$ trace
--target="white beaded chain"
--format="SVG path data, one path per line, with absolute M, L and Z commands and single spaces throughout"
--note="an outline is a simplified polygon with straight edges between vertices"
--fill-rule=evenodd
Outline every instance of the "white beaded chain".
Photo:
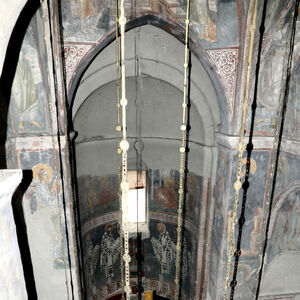
M 121 137 L 120 104 L 120 71 L 119 50 L 120 52 L 119 45 L 119 32 L 118 25 L 119 27 L 118 18 L 118 0 L 115 0 L 115 20 L 116 42 L 116 48 L 115 46 L 116 54 L 116 95 L 117 105 L 116 103 L 117 111 L 117 124 L 116 128 L 117 136 L 117 145 L 118 145 L 117 149 L 118 159 L 118 176 L 119 188 L 118 192 L 119 202 L 119 220 L 120 228 L 119 232 L 120 238 L 120 274 L 122 294 L 122 299 L 126 299 L 124 297 L 124 262 L 123 258 L 124 252 L 123 241 L 122 218 L 123 218 L 122 214 L 122 194 L 120 186 L 122 179 L 122 151 L 119 146 L 120 146 Z
M 234 197 L 232 213 L 232 219 L 230 231 L 230 240 L 227 246 L 227 255 L 226 272 L 224 281 L 223 286 L 223 300 L 227 300 L 227 294 L 230 283 L 231 266 L 232 258 L 236 252 L 235 243 L 235 228 L 237 221 L 237 212 L 239 201 L 239 191 L 242 186 L 241 180 L 242 174 L 242 161 L 243 155 L 245 148 L 244 140 L 245 134 L 245 129 L 246 119 L 248 108 L 248 100 L 250 80 L 253 51 L 254 40 L 256 27 L 257 8 L 258 0 L 256 0 L 252 7 L 252 21 L 250 29 L 250 37 L 247 64 L 246 80 L 245 84 L 243 101 L 242 112 L 238 150 L 238 158 L 236 176 L 236 180 L 234 184 Z
M 126 97 L 125 68 L 125 27 L 126 21 L 124 5 L 124 0 L 121 0 L 120 5 L 120 16 L 119 21 L 120 27 L 121 49 L 121 99 L 120 103 L 122 110 L 122 140 L 119 145 L 122 152 L 122 172 L 120 188 L 121 188 L 122 214 L 122 228 L 124 240 L 124 251 L 123 258 L 125 266 L 125 285 L 124 290 L 126 294 L 126 299 L 130 299 L 131 290 L 130 283 L 130 274 L 129 265 L 131 258 L 129 254 L 129 248 L 128 215 L 128 194 L 129 186 L 128 182 L 127 161 L 127 152 L 129 148 L 129 144 L 126 138 L 127 137 L 126 126 L 126 113 L 127 101 Z

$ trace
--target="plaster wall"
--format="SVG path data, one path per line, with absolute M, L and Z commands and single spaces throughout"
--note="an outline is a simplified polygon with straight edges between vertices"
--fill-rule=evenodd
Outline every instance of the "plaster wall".
M 262 285 L 259 299 L 275 299 L 278 297 L 285 297 L 288 299 L 300 300 L 300 289 L 299 285 L 300 275 L 299 269 L 300 271 L 299 261 L 300 263 L 299 255 L 300 257 L 299 251 L 291 251 L 289 252 L 284 252 L 277 256 L 268 266 L 265 270 L 264 275 L 262 281 Z
M 39 3 L 32 1 L 34 8 L 29 6 L 16 25 L 16 31 L 12 37 L 5 63 L 6 67 L 2 74 L 1 81 L 1 108 L 8 104 L 8 110 L 1 110 L 1 134 L 4 127 L 4 140 L 0 139 L 5 152 L 1 154 L 1 160 L 5 158 L 5 167 L 10 168 L 19 168 L 27 171 L 26 179 L 30 184 L 24 195 L 19 200 L 22 205 L 25 224 L 19 225 L 26 227 L 23 231 L 28 233 L 29 253 L 32 263 L 34 282 L 38 296 L 44 299 L 66 299 L 79 297 L 79 286 L 76 281 L 76 266 L 74 238 L 70 225 L 73 213 L 71 207 L 71 187 L 68 166 L 66 137 L 62 136 L 58 140 L 57 135 L 58 123 L 64 122 L 63 109 L 56 115 L 56 100 L 61 101 L 54 88 L 55 74 L 51 73 L 52 63 L 52 46 L 50 39 L 49 14 L 48 3 Z M 24 20 L 30 22 L 28 28 L 24 28 Z M 68 212 L 65 216 L 63 205 L 68 206 Z M 60 173 L 63 168 L 65 174 Z M 69 218 L 65 218 L 68 213 Z
M 1 243 L 0 252 L 0 288 L 1 292 L 0 299 L 28 299 L 27 294 L 23 272 L 23 268 L 21 260 L 15 224 L 11 201 L 12 200 L 12 196 L 15 190 L 20 183 L 22 178 L 22 174 L 21 170 L 0 170 L 0 245 Z
M 183 75 L 184 47 L 182 43 L 167 33 L 162 30 L 150 25 L 146 25 L 132 30 L 126 33 L 126 77 L 135 76 L 135 57 L 138 57 L 138 73 L 142 75 L 152 77 L 167 82 L 183 92 Z M 191 80 L 190 97 L 200 117 L 204 129 L 203 134 L 203 143 L 210 145 L 214 145 L 213 132 L 220 122 L 219 107 L 214 89 L 206 71 L 196 57 L 192 54 Z M 116 79 L 115 66 L 115 57 L 111 54 L 115 52 L 115 42 L 113 42 L 100 53 L 91 64 L 84 74 L 79 85 L 72 107 L 72 114 L 74 118 L 78 109 L 84 100 L 94 92 L 98 87 L 103 85 Z
M 6 51 L 13 29 L 18 17 L 24 6 L 27 2 L 27 0 L 16 0 L 8 2 L 3 0 L 0 4 L 0 42 L 2 46 L 1 45 L 0 52 L 0 74 L 2 73 L 3 63 L 4 63 Z

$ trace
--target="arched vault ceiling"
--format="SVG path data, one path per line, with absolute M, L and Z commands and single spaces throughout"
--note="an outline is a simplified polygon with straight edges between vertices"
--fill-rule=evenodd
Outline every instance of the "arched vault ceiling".
M 158 79 L 166 82 L 183 91 L 183 74 L 184 46 L 176 39 L 164 31 L 150 25 L 146 25 L 132 30 L 126 33 L 126 76 L 135 76 L 135 56 L 139 57 L 139 68 L 140 74 Z M 215 92 L 211 82 L 206 72 L 198 60 L 192 54 L 191 88 L 190 91 L 190 97 L 196 108 L 200 116 L 205 131 L 203 143 L 207 145 L 213 145 L 213 131 L 220 122 L 218 104 Z M 115 64 L 115 42 L 113 42 L 100 53 L 90 65 L 83 76 L 74 99 L 72 112 L 73 118 L 81 105 L 87 97 L 100 87 L 116 79 Z
M 140 131 L 144 146 L 143 155 L 143 160 L 149 168 L 154 169 L 166 168 L 173 169 L 178 166 L 178 146 L 181 136 L 179 128 L 181 123 L 181 103 L 183 94 L 179 89 L 161 80 L 141 75 L 138 80 L 134 77 L 127 77 L 127 98 L 132 100 L 127 107 L 127 132 L 130 143 L 129 158 L 135 160 L 136 155 L 133 145 Z M 84 101 L 78 110 L 74 118 L 74 128 L 78 133 L 76 140 L 76 151 L 78 171 L 78 175 L 105 175 L 114 173 L 117 165 L 116 143 L 116 82 L 112 81 L 99 88 Z M 205 129 L 195 105 L 191 103 L 189 122 L 191 129 L 189 133 L 189 168 L 191 172 L 209 176 L 211 171 L 212 147 L 206 146 L 204 142 L 205 138 Z M 141 111 L 141 119 L 140 128 L 137 122 L 137 109 Z

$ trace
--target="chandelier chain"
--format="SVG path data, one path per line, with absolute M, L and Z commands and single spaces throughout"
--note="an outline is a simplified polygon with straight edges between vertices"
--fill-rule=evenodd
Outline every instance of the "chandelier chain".
M 258 299 L 260 288 L 260 282 L 264 266 L 264 262 L 266 250 L 268 242 L 269 226 L 273 201 L 275 184 L 276 184 L 276 172 L 278 164 L 278 160 L 280 151 L 280 147 L 286 107 L 288 99 L 289 83 L 291 73 L 294 44 L 296 25 L 298 13 L 299 0 L 295 0 L 294 9 L 292 13 L 293 20 L 290 24 L 290 30 L 291 32 L 290 39 L 286 47 L 283 65 L 285 66 L 282 73 L 282 77 L 281 82 L 285 85 L 281 90 L 274 134 L 274 140 L 271 155 L 271 167 L 266 190 L 267 192 L 266 200 L 264 204 L 264 209 L 262 226 L 261 231 L 261 237 L 265 237 L 264 244 L 262 240 L 259 251 L 257 273 L 256 271 L 254 290 L 255 288 L 253 299 Z
M 184 62 L 184 83 L 183 90 L 182 113 L 182 123 L 180 128 L 181 130 L 181 144 L 179 150 L 180 154 L 179 173 L 178 205 L 177 212 L 178 213 L 177 230 L 176 258 L 176 264 L 175 279 L 174 281 L 176 289 L 175 296 L 175 300 L 178 300 L 180 296 L 180 275 L 181 261 L 182 239 L 183 213 L 184 189 L 185 169 L 186 138 L 185 140 L 187 127 L 186 121 L 187 117 L 187 84 L 188 58 L 189 24 L 189 18 L 190 2 L 191 1 L 187 0 L 186 16 L 185 25 L 185 46 L 184 55 L 185 55 Z
M 227 246 L 227 257 L 225 279 L 223 285 L 223 300 L 226 300 L 229 284 L 229 280 L 231 272 L 231 265 L 233 256 L 236 250 L 235 245 L 235 228 L 237 221 L 237 212 L 239 201 L 239 191 L 242 186 L 241 180 L 242 172 L 242 161 L 243 155 L 245 148 L 244 140 L 245 134 L 245 128 L 246 118 L 248 110 L 248 101 L 251 71 L 253 51 L 254 39 L 256 28 L 257 6 L 258 0 L 255 1 L 254 5 L 252 5 L 252 12 L 251 10 L 252 20 L 250 30 L 249 50 L 248 51 L 247 64 L 246 79 L 243 98 L 242 112 L 238 149 L 238 158 L 236 176 L 236 180 L 234 184 L 234 197 L 232 213 L 232 218 L 230 232 L 230 240 Z
M 130 283 L 130 274 L 129 265 L 131 258 L 129 254 L 129 250 L 128 213 L 128 192 L 129 186 L 128 182 L 127 161 L 127 152 L 129 148 L 129 144 L 126 138 L 127 137 L 126 116 L 126 110 L 127 104 L 126 93 L 125 54 L 125 27 L 126 21 L 124 4 L 124 0 L 120 0 L 120 17 L 118 21 L 120 25 L 121 53 L 121 100 L 117 105 L 119 110 L 119 103 L 121 105 L 122 117 L 122 139 L 119 145 L 122 159 L 121 166 L 121 182 L 120 186 L 121 190 L 122 221 L 122 225 L 121 229 L 124 240 L 123 247 L 123 256 L 125 271 L 125 277 L 124 290 L 126 294 L 126 299 L 130 299 L 131 290 Z M 121 130 L 120 126 L 117 128 Z
M 125 299 L 124 292 L 124 262 L 123 258 L 124 252 L 123 238 L 122 223 L 122 194 L 120 186 L 122 179 L 122 157 L 121 155 L 122 151 L 119 146 L 121 139 L 121 132 L 120 109 L 120 72 L 119 41 L 118 6 L 118 0 L 115 0 L 115 21 L 116 41 L 116 45 L 115 49 L 116 53 L 116 95 L 117 105 L 116 103 L 117 111 L 117 123 L 116 128 L 117 134 L 117 138 L 118 170 L 118 176 L 119 188 L 118 192 L 119 204 L 119 222 L 120 226 L 119 230 L 120 240 L 120 277 L 122 293 L 122 299 Z

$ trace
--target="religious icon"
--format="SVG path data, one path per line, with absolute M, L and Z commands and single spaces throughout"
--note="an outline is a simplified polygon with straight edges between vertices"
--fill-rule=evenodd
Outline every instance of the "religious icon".
M 32 167 L 33 177 L 33 182 L 31 186 L 27 192 L 27 196 L 30 200 L 31 213 L 34 213 L 37 209 L 38 206 L 48 207 L 49 206 L 53 207 L 57 205 L 58 201 L 58 197 L 61 192 L 60 184 L 57 180 L 53 180 L 54 176 L 52 168 L 48 164 L 40 163 Z
M 100 245 L 98 244 L 97 243 L 94 247 L 93 241 L 92 243 L 90 234 L 87 234 L 86 241 L 86 246 L 87 252 L 86 256 L 87 274 L 89 281 L 93 282 L 93 279 L 97 266 L 99 255 Z
M 119 236 L 116 240 L 112 234 L 113 228 L 113 224 L 108 223 L 110 224 L 106 224 L 105 228 L 105 232 L 102 237 L 101 244 L 100 264 L 101 268 L 105 273 L 106 278 L 112 278 L 114 275 L 113 269 L 113 265 L 116 261 L 118 258 L 120 254 L 120 241 Z
M 158 223 L 157 225 L 157 229 L 160 234 L 159 235 L 158 240 L 153 237 L 151 238 L 151 242 L 152 246 L 156 259 L 160 262 L 161 268 L 161 273 L 164 274 L 170 274 L 170 271 L 172 262 L 175 262 L 176 258 L 176 251 L 175 244 L 171 239 L 169 232 L 165 230 L 167 229 L 163 223 Z

